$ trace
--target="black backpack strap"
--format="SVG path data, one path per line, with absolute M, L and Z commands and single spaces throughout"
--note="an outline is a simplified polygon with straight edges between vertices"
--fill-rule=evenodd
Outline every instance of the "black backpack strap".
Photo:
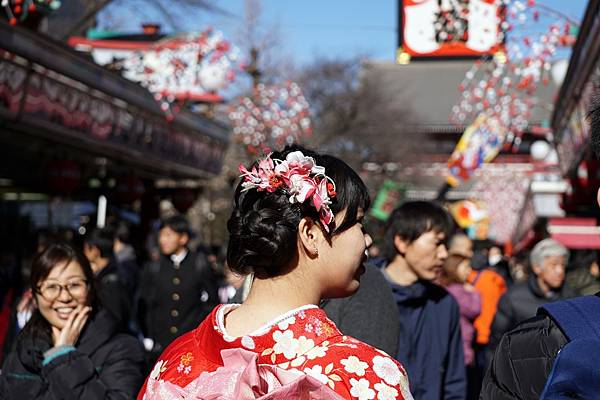
M 600 297 L 594 295 L 589 296 L 583 296 L 572 299 L 554 302 L 546 304 L 538 309 L 538 315 L 548 315 L 556 323 L 567 338 L 571 341 L 581 338 L 592 337 L 600 337 Z

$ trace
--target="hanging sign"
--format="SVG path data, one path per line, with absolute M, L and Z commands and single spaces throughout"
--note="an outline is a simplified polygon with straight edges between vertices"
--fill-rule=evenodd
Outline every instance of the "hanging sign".
M 372 216 L 383 221 L 387 220 L 393 211 L 400 203 L 404 197 L 406 187 L 403 185 L 390 180 L 386 180 L 380 189 L 375 199 L 374 204 L 370 212 Z

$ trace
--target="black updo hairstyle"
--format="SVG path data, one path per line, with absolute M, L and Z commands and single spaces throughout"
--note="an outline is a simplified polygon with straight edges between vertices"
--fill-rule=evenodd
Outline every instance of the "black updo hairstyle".
M 260 191 L 253 189 L 242 192 L 241 182 L 237 186 L 234 198 L 234 208 L 227 224 L 229 235 L 229 243 L 227 251 L 227 262 L 231 269 L 240 274 L 254 273 L 259 278 L 275 277 L 284 273 L 291 260 L 297 256 L 297 236 L 299 223 L 303 217 L 308 217 L 320 224 L 319 214 L 309 199 L 304 203 L 291 204 L 284 184 L 274 192 Z M 279 152 L 275 152 L 271 155 L 272 159 L 284 160 L 289 153 L 300 150 L 305 156 L 313 157 L 317 165 L 325 167 L 325 174 L 336 183 L 336 196 L 332 198 L 331 210 L 336 217 L 340 211 L 347 210 L 340 224 L 331 223 L 329 235 L 324 229 L 325 234 L 331 238 L 356 224 L 359 207 L 366 211 L 370 204 L 370 198 L 365 184 L 354 170 L 340 159 L 327 155 L 322 155 L 297 145 L 292 145 Z

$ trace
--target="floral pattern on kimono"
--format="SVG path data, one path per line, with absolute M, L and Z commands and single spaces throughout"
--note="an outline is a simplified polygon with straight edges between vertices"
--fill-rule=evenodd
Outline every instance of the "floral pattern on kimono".
M 148 379 L 163 380 L 184 388 L 203 372 L 212 372 L 223 366 L 221 350 L 241 348 L 258 354 L 258 362 L 309 375 L 327 385 L 345 399 L 371 400 L 412 399 L 405 370 L 398 362 L 383 352 L 353 338 L 341 334 L 332 321 L 328 319 L 324 311 L 313 305 L 304 306 L 286 313 L 249 335 L 234 337 L 228 335 L 224 327 L 224 315 L 239 305 L 220 305 L 194 330 L 176 339 L 161 355 Z M 143 400 L 146 387 L 146 383 L 138 396 L 138 400 Z

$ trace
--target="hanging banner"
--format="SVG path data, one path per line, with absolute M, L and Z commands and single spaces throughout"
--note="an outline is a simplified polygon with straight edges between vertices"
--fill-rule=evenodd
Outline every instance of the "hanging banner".
M 502 148 L 507 134 L 507 130 L 496 118 L 487 116 L 486 114 L 480 114 L 472 124 L 466 128 L 464 132 L 448 162 L 449 175 L 446 181 L 452 186 L 457 186 L 460 181 L 465 181 L 469 179 L 472 173 L 484 163 L 491 162 L 498 154 Z
M 400 14 L 399 47 L 413 57 L 476 57 L 492 54 L 504 48 L 505 30 L 507 26 L 504 22 L 504 7 L 496 0 L 400 0 L 398 9 Z
M 371 209 L 371 215 L 376 218 L 383 221 L 387 220 L 393 211 L 400 203 L 404 197 L 406 189 L 404 185 L 394 182 L 390 180 L 386 180 L 380 189 L 375 199 L 373 207 Z

